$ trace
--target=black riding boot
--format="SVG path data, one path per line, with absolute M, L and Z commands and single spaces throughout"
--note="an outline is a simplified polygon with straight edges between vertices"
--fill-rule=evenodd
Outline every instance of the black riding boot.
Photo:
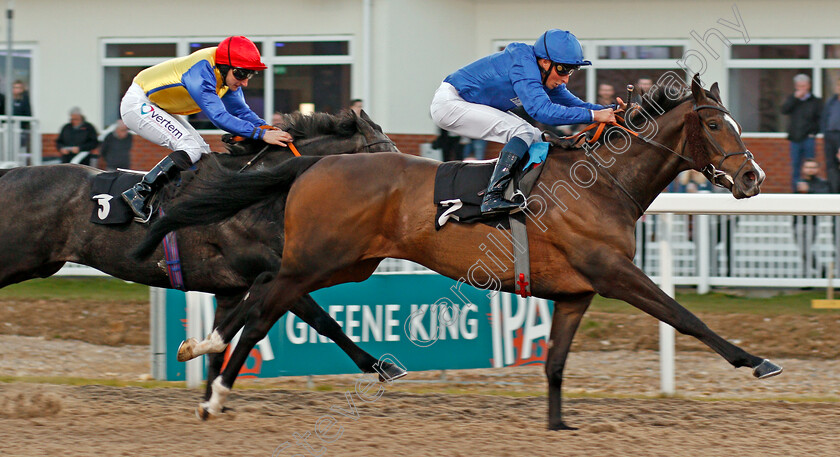
M 180 172 L 188 168 L 192 163 L 186 152 L 178 150 L 170 154 L 153 167 L 149 172 L 145 174 L 141 181 L 126 191 L 122 193 L 122 197 L 128 204 L 136 215 L 135 220 L 142 223 L 146 223 L 150 220 L 152 213 L 152 209 L 147 207 L 147 201 L 152 195 L 170 180 L 179 176 Z
M 481 205 L 481 211 L 483 215 L 503 214 L 519 207 L 519 205 L 504 199 L 503 194 L 511 179 L 513 168 L 528 149 L 528 145 L 524 141 L 519 138 L 514 138 L 504 146 L 500 154 L 492 175 Z

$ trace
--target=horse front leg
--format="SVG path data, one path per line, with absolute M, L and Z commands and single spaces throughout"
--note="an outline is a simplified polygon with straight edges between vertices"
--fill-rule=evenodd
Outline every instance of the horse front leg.
M 593 294 L 585 294 L 581 295 L 561 297 L 555 300 L 548 352 L 545 367 L 549 390 L 549 403 L 548 430 L 574 430 L 577 428 L 566 425 L 562 418 L 562 395 L 561 391 L 563 372 L 569 350 L 581 319 L 591 302 Z
M 618 299 L 626 302 L 663 322 L 667 323 L 683 334 L 695 337 L 715 351 L 736 368 L 745 366 L 753 369 L 754 376 L 761 379 L 777 375 L 782 372 L 782 368 L 765 359 L 752 355 L 721 337 L 710 329 L 696 316 L 662 291 L 646 274 L 625 257 L 614 256 L 614 257 L 591 264 L 593 274 L 588 275 L 597 293 L 605 297 Z

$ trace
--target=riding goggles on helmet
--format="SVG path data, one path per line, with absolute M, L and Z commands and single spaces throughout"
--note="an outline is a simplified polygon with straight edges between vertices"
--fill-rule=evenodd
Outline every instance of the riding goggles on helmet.
M 235 79 L 242 81 L 247 79 L 251 79 L 258 71 L 239 68 L 232 68 L 232 73 Z
M 580 65 L 574 65 L 558 63 L 554 63 L 553 67 L 556 73 L 560 76 L 565 76 L 573 74 L 576 71 L 580 69 Z

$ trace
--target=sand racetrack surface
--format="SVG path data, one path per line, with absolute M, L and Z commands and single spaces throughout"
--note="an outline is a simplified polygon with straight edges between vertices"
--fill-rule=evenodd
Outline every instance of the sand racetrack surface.
M 446 372 L 446 383 L 437 382 L 440 372 L 411 372 L 404 382 L 383 386 L 384 392 L 376 401 L 363 402 L 353 390 L 361 375 L 315 376 L 313 388 L 307 388 L 305 377 L 238 381 L 226 405 L 235 409 L 215 421 L 199 422 L 193 413 L 201 392 L 177 387 L 126 387 L 149 372 L 148 346 L 129 328 L 118 324 L 123 318 L 136 325 L 134 317 L 105 314 L 105 307 L 92 307 L 88 313 L 96 318 L 78 318 L 68 311 L 58 327 L 44 325 L 39 336 L 21 336 L 28 323 L 19 303 L 6 306 L 0 345 L 0 456 L 270 456 L 275 455 L 380 456 L 840 456 L 840 362 L 837 358 L 838 316 L 771 319 L 754 316 L 706 317 L 711 326 L 730 339 L 742 338 L 745 349 L 770 357 L 786 369 L 779 377 L 756 381 L 747 369 L 734 370 L 719 357 L 686 336 L 677 337 L 677 398 L 659 398 L 659 364 L 653 319 L 633 323 L 634 316 L 621 316 L 621 324 L 580 331 L 568 361 L 564 386 L 564 419 L 578 431 L 550 432 L 546 430 L 546 387 L 541 365 L 491 370 L 459 370 Z M 296 437 L 307 440 L 312 449 L 295 444 Z M 65 339 L 61 332 L 79 336 L 82 341 Z M 328 442 L 316 438 L 316 426 Z M 105 341 L 109 346 L 84 341 Z M 135 313 L 127 307 L 118 312 Z
M 461 370 L 447 372 L 447 383 L 431 383 L 440 373 L 410 373 L 410 381 L 383 386 L 382 396 L 371 402 L 361 401 L 353 386 L 363 375 L 316 376 L 314 390 L 306 390 L 305 378 L 283 378 L 279 380 L 242 380 L 226 402 L 234 410 L 215 420 L 201 423 L 193 414 L 201 392 L 182 388 L 117 387 L 101 385 L 62 385 L 26 382 L 0 383 L 0 432 L 3 438 L 1 456 L 207 456 L 331 455 L 336 456 L 637 456 L 840 456 L 840 361 L 778 359 L 787 371 L 774 379 L 754 380 L 747 369 L 734 370 L 712 353 L 682 353 L 677 356 L 679 398 L 658 398 L 658 354 L 652 351 L 621 351 L 572 353 L 567 367 L 565 417 L 578 431 L 550 432 L 545 429 L 546 399 L 541 365 L 491 370 Z M 40 347 L 47 365 L 59 366 L 73 356 L 50 348 L 54 345 L 72 346 L 72 352 L 83 353 L 100 347 L 84 343 L 4 336 L 0 342 L 5 348 Z M 98 361 L 94 358 L 64 373 L 83 375 L 110 367 L 108 360 L 123 360 L 121 370 L 132 371 L 128 362 L 142 345 L 103 350 Z M 294 443 L 296 435 L 308 439 L 312 452 L 299 446 L 278 450 L 285 442 Z M 19 375 L 44 373 L 40 363 L 29 371 L 17 369 Z M 5 373 L 10 371 L 8 352 L 0 365 Z M 316 425 L 330 443 L 321 442 L 315 435 Z M 110 381 L 126 375 L 109 371 Z M 140 360 L 133 372 L 143 369 Z
M 578 398 L 567 401 L 568 422 L 582 426 L 579 431 L 549 432 L 544 429 L 545 398 L 478 395 L 418 394 L 386 391 L 375 403 L 356 402 L 357 420 L 337 414 L 331 407 L 349 409 L 344 392 L 248 391 L 233 398 L 237 410 L 218 420 L 201 424 L 185 407 L 195 403 L 195 392 L 182 389 L 158 389 L 18 384 L 2 388 L 6 403 L 0 425 L 3 435 L 3 455 L 122 456 L 193 455 L 234 456 L 271 455 L 285 442 L 294 443 L 294 434 L 306 436 L 316 455 L 372 456 L 376 455 L 435 456 L 625 456 L 836 456 L 840 450 L 840 416 L 837 403 L 746 402 L 661 399 Z M 338 420 L 327 435 L 332 442 L 325 444 L 313 435 L 317 420 L 330 415 Z M 31 406 L 10 414 L 9 403 L 22 398 Z M 301 446 L 280 451 L 275 455 L 308 455 Z

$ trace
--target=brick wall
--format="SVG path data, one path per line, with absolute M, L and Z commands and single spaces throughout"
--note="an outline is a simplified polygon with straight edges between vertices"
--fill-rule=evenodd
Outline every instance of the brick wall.
M 757 161 L 767 174 L 767 179 L 761 189 L 766 192 L 777 193 L 790 191 L 790 177 L 789 144 L 787 140 L 782 138 L 744 138 L 745 144 L 755 155 Z M 169 152 L 167 149 L 157 146 L 138 136 L 135 136 L 132 154 L 132 168 L 138 170 L 148 170 Z M 420 155 L 420 145 L 434 140 L 436 135 L 394 134 L 388 134 L 402 152 L 415 155 Z M 44 157 L 54 157 L 58 155 L 55 145 L 56 134 L 42 134 Z M 223 151 L 224 147 L 219 135 L 205 135 L 204 137 L 214 151 Z M 492 158 L 497 157 L 502 145 L 492 144 L 488 145 L 486 156 Z M 816 157 L 824 165 L 822 140 L 818 138 L 816 148 Z

